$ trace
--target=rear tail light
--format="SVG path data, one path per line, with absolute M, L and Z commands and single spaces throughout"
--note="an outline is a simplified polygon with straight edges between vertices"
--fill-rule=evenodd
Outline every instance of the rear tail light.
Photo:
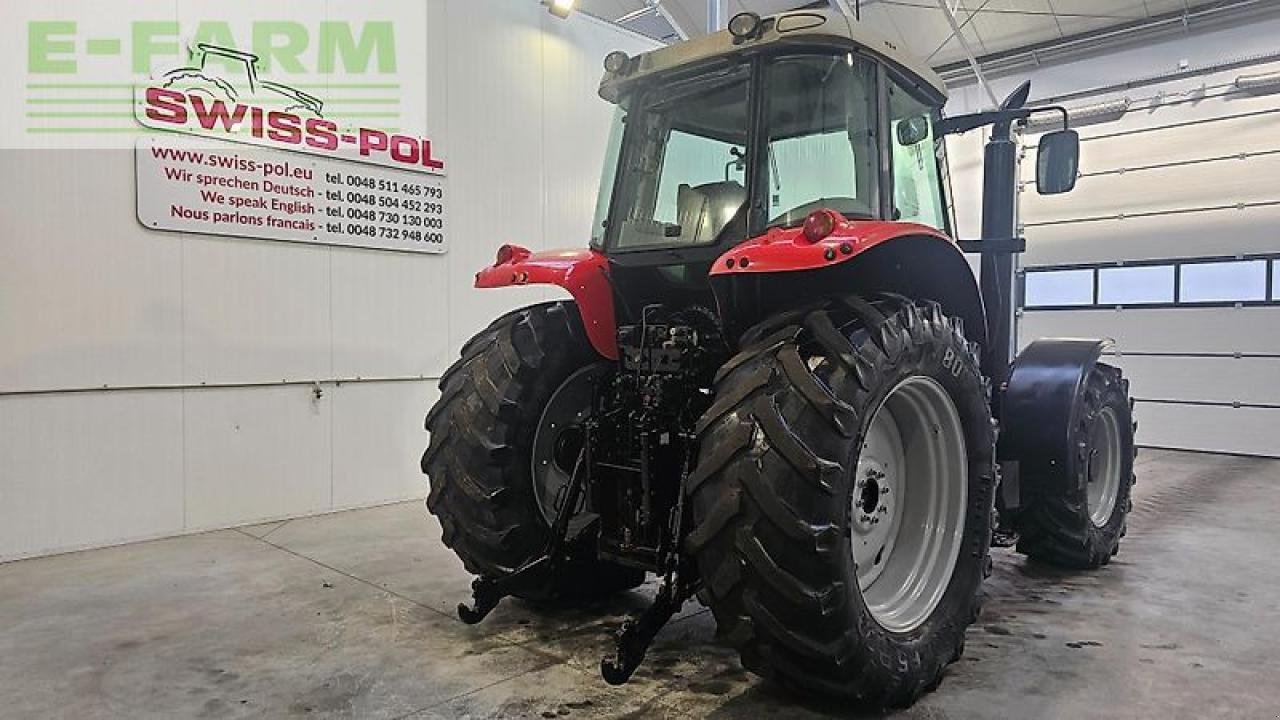
M 806 239 L 815 243 L 824 239 L 833 233 L 839 223 L 843 218 L 834 211 L 827 209 L 822 209 L 812 212 L 805 220 L 803 226 L 803 233 Z
M 499 247 L 496 257 L 495 265 L 500 265 L 512 262 L 516 262 L 526 259 L 530 254 L 530 250 L 517 245 L 505 244 Z

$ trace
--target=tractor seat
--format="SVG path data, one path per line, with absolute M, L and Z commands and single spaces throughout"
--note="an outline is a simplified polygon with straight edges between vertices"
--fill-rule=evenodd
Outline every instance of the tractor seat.
M 712 243 L 730 223 L 747 200 L 746 187 L 735 181 L 718 181 L 695 186 L 680 184 L 677 193 L 677 221 L 681 228 L 681 244 L 694 245 Z

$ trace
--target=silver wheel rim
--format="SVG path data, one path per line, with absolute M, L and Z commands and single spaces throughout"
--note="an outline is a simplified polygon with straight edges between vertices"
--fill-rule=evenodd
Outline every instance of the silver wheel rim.
M 1097 420 L 1098 425 L 1093 430 L 1095 436 L 1087 471 L 1087 499 L 1091 522 L 1098 527 L 1105 527 L 1114 512 L 1121 483 L 1120 450 L 1120 422 L 1113 409 L 1107 406 L 1101 412 Z
M 949 394 L 937 381 L 925 376 L 912 376 L 895 386 L 872 416 L 857 463 L 850 504 L 851 546 L 859 587 L 868 610 L 880 625 L 893 632 L 906 632 L 921 626 L 938 606 L 949 585 L 962 543 L 967 502 L 967 456 L 961 418 Z
M 605 370 L 605 365 L 592 365 L 580 369 L 572 374 L 555 390 L 544 408 L 534 433 L 531 457 L 531 476 L 534 495 L 539 509 L 548 525 L 552 524 L 569 483 L 582 437 L 582 423 L 590 416 L 592 395 L 600 376 Z M 586 496 L 585 492 L 574 515 L 580 514 L 585 507 Z

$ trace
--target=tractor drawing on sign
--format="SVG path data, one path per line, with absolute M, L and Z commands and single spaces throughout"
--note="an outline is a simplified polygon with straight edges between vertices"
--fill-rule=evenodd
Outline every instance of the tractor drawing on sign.
M 1037 340 L 1015 355 L 1015 257 L 1026 245 L 1016 232 L 1017 126 L 1040 112 L 1061 114 L 1064 127 L 1039 139 L 1036 188 L 1047 195 L 1071 190 L 1077 177 L 1078 139 L 1061 107 L 1029 107 L 1026 83 L 996 109 L 944 118 L 945 87 L 932 71 L 839 13 L 799 11 L 768 18 L 743 12 L 722 32 L 635 56 L 609 54 L 599 95 L 617 107 L 589 246 L 541 253 L 506 244 L 474 280 L 482 288 L 554 283 L 573 297 L 508 312 L 466 343 L 440 382 L 440 397 L 425 419 L 431 437 L 421 463 L 430 485 L 427 506 L 474 581 L 472 603 L 458 607 L 462 620 L 475 624 L 508 595 L 539 603 L 571 603 L 636 587 L 651 572 L 661 579 L 651 607 L 623 625 L 601 671 L 610 684 L 628 680 L 661 626 L 693 596 L 710 607 L 722 636 L 752 672 L 801 688 L 874 707 L 907 705 L 938 684 L 945 667 L 962 655 L 966 627 L 976 621 L 994 533 L 1038 561 L 1084 570 L 1108 563 L 1126 530 L 1135 449 L 1129 382 L 1100 360 L 1103 340 Z M 955 241 L 943 138 L 988 126 L 981 239 Z M 964 254 L 981 256 L 977 281 Z
M 226 102 L 250 104 L 269 109 L 281 110 L 309 117 L 322 117 L 323 101 L 307 93 L 281 83 L 259 79 L 257 71 L 258 55 L 249 52 L 205 43 L 198 43 L 192 57 L 198 57 L 198 66 L 179 68 L 166 72 L 162 78 L 165 88 L 180 90 L 190 95 L 201 95 L 206 101 L 219 100 Z M 230 72 L 218 70 L 211 65 L 216 61 L 224 68 L 231 68 Z

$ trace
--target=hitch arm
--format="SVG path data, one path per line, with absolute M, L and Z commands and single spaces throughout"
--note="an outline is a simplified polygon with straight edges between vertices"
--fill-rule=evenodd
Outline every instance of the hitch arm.
M 557 511 L 547 543 L 542 553 L 529 559 L 514 571 L 496 578 L 478 577 L 472 583 L 473 605 L 459 604 L 456 611 L 465 624 L 476 624 L 483 620 L 497 605 L 502 599 L 523 589 L 541 587 L 552 575 L 563 558 L 562 551 L 565 545 L 569 524 L 581 498 L 590 461 L 593 425 L 589 420 L 585 425 L 585 435 L 584 444 L 577 457 L 563 503 Z
M 688 476 L 691 458 L 686 455 L 680 476 L 680 489 L 676 504 L 668 520 L 669 543 L 664 560 L 664 576 L 654 601 L 639 617 L 626 620 L 617 634 L 613 656 L 601 659 L 601 675 L 609 685 L 625 684 L 643 661 L 648 650 L 657 634 L 693 593 L 696 588 L 686 583 L 683 578 L 685 558 L 682 554 L 685 501 L 685 482 Z
M 617 636 L 614 656 L 601 659 L 601 675 L 609 685 L 620 685 L 627 682 L 642 662 L 652 641 L 673 615 L 684 603 L 675 583 L 664 581 L 652 605 L 637 618 L 625 621 Z

